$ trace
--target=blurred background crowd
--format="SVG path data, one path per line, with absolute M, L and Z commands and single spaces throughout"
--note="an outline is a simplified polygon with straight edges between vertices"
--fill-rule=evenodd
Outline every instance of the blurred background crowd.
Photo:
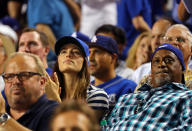
M 171 26 L 177 24 L 182 24 L 192 32 L 192 25 L 191 8 L 188 8 L 187 3 L 183 3 L 183 0 L 0 0 L 0 75 L 0 88 L 6 105 L 11 104 L 7 100 L 4 90 L 5 84 L 3 77 L 4 71 L 4 66 L 7 62 L 9 56 L 15 52 L 23 52 L 35 54 L 40 58 L 48 76 L 50 82 L 47 82 L 45 90 L 47 97 L 60 102 L 66 99 L 86 99 L 87 103 L 94 109 L 99 108 L 98 116 L 100 120 L 112 111 L 119 97 L 124 94 L 137 92 L 138 87 L 147 82 L 150 83 L 151 63 L 151 58 L 152 54 L 158 46 L 165 42 L 170 43 L 174 41 L 186 43 L 179 37 L 170 36 L 166 33 Z M 60 106 L 55 113 L 55 116 L 73 108 L 72 116 L 76 110 L 85 113 L 87 117 L 85 123 L 90 119 L 93 125 L 97 123 L 94 119 L 93 112 L 82 103 L 82 108 L 74 101 L 65 102 L 65 106 Z M 187 47 L 180 48 L 183 53 L 185 66 L 188 67 L 185 73 L 186 86 L 192 87 L 191 79 L 192 77 L 192 66 L 191 57 L 192 51 Z M 63 60 L 67 50 L 74 47 L 74 43 L 78 45 L 78 50 L 73 50 L 70 52 L 74 57 L 83 56 L 83 60 L 79 59 L 73 68 L 68 68 L 65 64 L 69 63 Z M 103 96 L 101 107 L 93 104 L 100 103 L 93 98 L 93 90 Z M 57 118 L 53 116 L 51 128 L 53 130 L 55 122 Z M 99 130 L 99 127 L 96 126 L 89 129 L 91 130 Z M 110 110 L 104 113 L 103 110 Z M 79 74 L 74 74 L 75 70 Z M 69 109 L 64 107 L 69 105 Z M 117 91 L 116 87 L 120 88 Z M 102 112 L 100 109 L 102 107 Z

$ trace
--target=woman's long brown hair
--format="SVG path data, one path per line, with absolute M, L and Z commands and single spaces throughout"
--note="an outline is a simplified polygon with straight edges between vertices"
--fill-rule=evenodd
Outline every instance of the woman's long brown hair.
M 86 59 L 84 59 L 83 65 L 81 70 L 78 74 L 78 81 L 77 79 L 78 84 L 78 88 L 75 89 L 75 93 L 74 94 L 73 99 L 77 100 L 82 99 L 82 100 L 86 100 L 87 94 L 87 89 L 89 85 L 90 81 L 90 75 L 88 69 L 88 63 Z M 61 88 L 61 92 L 60 96 L 63 101 L 66 97 L 66 93 L 67 93 L 65 89 L 65 85 L 64 76 L 60 71 L 58 65 L 58 60 L 55 65 L 54 70 L 57 74 L 59 82 Z

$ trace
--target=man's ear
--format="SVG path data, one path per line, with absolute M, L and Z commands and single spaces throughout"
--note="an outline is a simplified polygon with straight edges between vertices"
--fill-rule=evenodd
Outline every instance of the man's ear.
M 44 90 L 45 90 L 45 86 L 46 84 L 47 78 L 43 76 L 41 76 L 40 81 L 40 85 L 43 89 Z
M 46 56 L 47 56 L 50 50 L 49 46 L 46 46 L 45 48 L 45 52 Z
M 118 58 L 118 55 L 115 53 L 113 53 L 112 58 L 112 62 L 115 63 L 115 66 Z

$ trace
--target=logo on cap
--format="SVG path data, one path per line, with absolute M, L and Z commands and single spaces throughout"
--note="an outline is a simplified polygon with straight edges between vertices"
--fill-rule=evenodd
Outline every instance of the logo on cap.
M 75 32 L 70 36 L 77 38 L 77 33 Z
M 97 41 L 97 37 L 95 36 L 94 36 L 91 41 L 92 42 L 96 43 L 95 42 Z
M 167 45 L 163 45 L 159 46 L 159 48 L 163 48 L 169 46 Z

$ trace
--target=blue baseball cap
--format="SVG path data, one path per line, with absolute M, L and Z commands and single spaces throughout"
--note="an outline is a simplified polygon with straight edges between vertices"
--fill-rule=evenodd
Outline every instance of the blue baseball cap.
M 89 47 L 98 47 L 107 51 L 110 53 L 113 53 L 111 54 L 116 53 L 118 56 L 118 49 L 116 41 L 111 38 L 111 37 L 101 35 L 97 35 L 93 37 L 91 41 L 91 43 L 89 43 Z
M 75 32 L 70 36 L 72 36 L 81 40 L 85 42 L 91 42 L 91 39 L 86 35 L 80 32 Z
M 161 45 L 153 52 L 151 59 L 151 63 L 152 61 L 152 59 L 154 55 L 155 55 L 158 50 L 164 49 L 168 50 L 172 52 L 176 55 L 180 62 L 182 66 L 182 71 L 186 70 L 185 69 L 184 59 L 183 56 L 182 51 L 172 45 L 168 43 L 165 43 Z
M 55 43 L 55 52 L 57 56 L 59 55 L 60 51 L 64 45 L 71 43 L 77 45 L 83 53 L 85 58 L 86 58 L 86 59 L 88 63 L 89 64 L 90 64 L 89 53 L 89 48 L 87 44 L 79 39 L 71 36 L 65 36 L 61 38 Z
M 20 29 L 20 26 L 18 21 L 14 18 L 12 18 L 8 16 L 1 18 L 0 21 L 2 24 L 10 26 L 14 31 L 16 31 Z

